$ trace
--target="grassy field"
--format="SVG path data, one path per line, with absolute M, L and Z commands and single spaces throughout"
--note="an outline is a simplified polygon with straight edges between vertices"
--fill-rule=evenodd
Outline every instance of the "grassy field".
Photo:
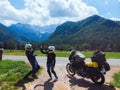
M 110 85 L 112 85 L 116 87 L 120 88 L 120 72 L 118 72 L 113 75 L 114 80 L 111 82 L 110 81 Z
M 25 51 L 23 50 L 16 50 L 12 51 L 8 50 L 4 50 L 4 53 L 2 54 L 7 55 L 25 55 Z M 106 58 L 113 58 L 120 59 L 120 52 L 105 52 L 106 54 Z M 69 51 L 57 51 L 55 52 L 57 56 L 58 57 L 68 57 L 69 55 Z M 93 52 L 81 52 L 88 58 L 90 58 L 92 56 Z M 39 51 L 39 50 L 36 50 L 35 53 L 39 56 L 46 56 Z
M 20 82 L 25 74 L 30 70 L 28 69 L 32 69 L 31 68 L 29 65 L 22 61 L 16 61 L 6 60 L 2 60 L 4 61 L 0 61 L 0 90 L 17 90 L 15 89 L 23 87 L 24 83 L 23 80 L 20 84 Z

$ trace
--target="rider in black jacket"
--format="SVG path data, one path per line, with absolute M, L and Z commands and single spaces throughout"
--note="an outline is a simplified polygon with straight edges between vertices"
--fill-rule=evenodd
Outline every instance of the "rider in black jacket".
M 40 46 L 40 50 L 43 54 L 47 54 L 47 71 L 50 77 L 49 81 L 50 80 L 52 79 L 51 71 L 54 75 L 56 80 L 58 79 L 58 76 L 57 76 L 55 71 L 54 70 L 55 65 L 56 61 L 55 57 L 56 59 L 56 54 L 54 53 L 55 49 L 55 47 L 54 46 L 50 46 L 48 47 L 48 51 L 44 51 L 42 45 Z
M 32 67 L 32 70 L 27 73 L 24 77 L 24 79 L 26 79 L 30 76 L 28 75 L 32 75 L 33 78 L 37 78 L 37 76 L 35 75 L 38 71 L 40 68 L 40 67 L 37 61 L 35 56 L 36 56 L 34 52 L 34 50 L 31 44 L 26 44 L 25 47 L 25 51 L 26 49 L 25 53 L 28 59 L 28 60 Z

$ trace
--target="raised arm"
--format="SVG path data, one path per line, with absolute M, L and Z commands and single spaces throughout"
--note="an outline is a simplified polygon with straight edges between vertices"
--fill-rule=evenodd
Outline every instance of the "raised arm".
M 39 48 L 41 52 L 41 53 L 46 54 L 48 54 L 48 52 L 43 50 L 43 45 L 40 45 Z

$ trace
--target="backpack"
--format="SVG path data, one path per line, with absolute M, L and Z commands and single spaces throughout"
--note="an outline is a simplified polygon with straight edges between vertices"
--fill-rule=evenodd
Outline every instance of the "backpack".
M 105 62 L 104 65 L 106 71 L 109 71 L 110 70 L 110 66 L 109 63 Z

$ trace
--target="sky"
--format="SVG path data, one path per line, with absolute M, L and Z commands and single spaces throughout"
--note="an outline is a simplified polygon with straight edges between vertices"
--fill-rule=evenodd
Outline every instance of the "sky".
M 82 20 L 88 17 L 96 14 L 107 19 L 115 20 L 116 21 L 120 21 L 120 0 L 0 0 L 0 23 L 5 24 L 3 25 L 9 26 L 12 24 L 20 23 L 27 24 L 43 26 L 55 24 L 61 24 L 67 21 L 74 21 L 74 22 Z

